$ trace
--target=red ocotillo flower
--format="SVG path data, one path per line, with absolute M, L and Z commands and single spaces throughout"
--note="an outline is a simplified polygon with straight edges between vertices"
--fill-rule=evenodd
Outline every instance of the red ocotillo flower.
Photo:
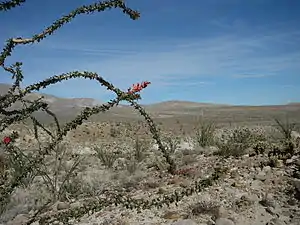
M 141 83 L 133 84 L 133 85 L 129 90 L 128 88 L 128 93 L 134 94 L 133 93 L 139 92 L 143 89 L 145 88 L 150 84 L 152 83 L 148 81 L 145 81 Z
M 13 140 L 9 137 L 7 135 L 5 138 L 4 136 L 3 143 L 7 145 L 8 144 Z

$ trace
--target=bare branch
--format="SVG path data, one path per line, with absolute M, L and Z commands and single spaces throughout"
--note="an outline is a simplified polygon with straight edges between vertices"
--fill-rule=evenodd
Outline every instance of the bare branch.
M 7 43 L 2 52 L 0 56 L 0 66 L 4 67 L 4 62 L 7 57 L 11 55 L 11 53 L 15 47 L 19 44 L 27 44 L 36 42 L 40 42 L 42 40 L 47 36 L 52 34 L 64 25 L 68 23 L 78 15 L 83 14 L 89 14 L 97 11 L 99 12 L 104 11 L 107 9 L 115 8 L 119 8 L 123 10 L 123 13 L 127 14 L 130 18 L 134 20 L 138 19 L 140 15 L 139 12 L 133 10 L 127 7 L 122 0 L 110 0 L 108 1 L 100 2 L 85 6 L 82 6 L 76 9 L 65 16 L 63 16 L 48 27 L 42 32 L 33 36 L 32 38 L 25 38 L 27 39 L 19 38 L 14 38 L 7 40 Z
M 0 3 L 0 11 L 7 11 L 11 9 L 21 5 L 23 2 L 24 4 L 26 0 L 13 0 L 9 1 L 5 1 Z

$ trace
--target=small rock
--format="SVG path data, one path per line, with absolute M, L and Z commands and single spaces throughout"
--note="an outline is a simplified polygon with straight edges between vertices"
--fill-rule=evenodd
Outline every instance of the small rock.
M 250 170 L 250 172 L 255 172 L 256 171 L 254 167 L 252 167 L 248 170 Z
M 157 191 L 157 194 L 163 194 L 167 193 L 167 190 L 165 188 L 161 187 L 159 187 Z
M 267 207 L 271 207 L 275 208 L 276 206 L 275 202 L 272 197 L 268 195 L 269 196 L 266 196 L 260 201 L 259 202 L 262 206 Z
M 178 212 L 174 211 L 167 211 L 163 216 L 164 219 L 173 220 L 182 219 L 182 217 Z
M 270 224 L 275 225 L 284 225 L 286 224 L 279 219 L 277 218 L 273 218 L 270 220 Z
M 263 170 L 265 173 L 269 173 L 271 171 L 271 167 L 269 166 L 265 166 L 263 169 Z
M 220 218 L 216 220 L 215 225 L 235 225 L 235 224 L 232 220 L 225 218 Z
M 219 218 L 226 218 L 224 217 L 228 216 L 228 212 L 227 211 L 224 207 L 220 206 L 216 211 L 216 217 Z
M 298 200 L 300 200 L 300 179 L 295 179 L 293 182 L 293 183 L 295 190 L 295 198 Z
M 62 202 L 58 202 L 56 207 L 58 211 L 59 210 L 62 210 L 70 208 L 70 204 L 68 203 Z
M 78 201 L 71 203 L 70 206 L 72 208 L 79 208 L 82 204 Z
M 293 182 L 294 186 L 296 190 L 296 191 L 300 192 L 300 179 L 294 179 Z
M 255 194 L 247 194 L 245 195 L 245 199 L 246 199 L 250 202 L 255 203 L 253 202 L 258 202 L 259 201 L 259 197 Z
M 26 224 L 26 223 L 28 220 L 28 218 L 26 214 L 20 214 L 16 216 L 13 220 L 8 222 L 7 225 L 21 225 Z
M 287 202 L 289 205 L 293 206 L 297 205 L 298 200 L 297 202 L 297 200 L 293 198 L 289 198 Z
M 185 178 L 174 176 L 176 177 L 171 178 L 168 182 L 168 184 L 172 184 L 179 185 L 183 183 L 184 179 Z
M 183 219 L 185 220 L 180 220 L 173 223 L 170 225 L 198 225 L 196 222 L 190 219 Z
M 297 166 L 300 166 L 300 159 L 296 159 L 298 160 L 295 160 L 294 164 Z
M 260 171 L 255 177 L 257 180 L 264 181 L 267 179 L 267 175 L 264 171 Z
M 281 168 L 284 167 L 284 163 L 283 160 L 278 160 L 277 163 L 277 168 Z
M 180 182 L 180 187 L 181 187 L 185 188 L 190 186 L 190 182 L 187 180 L 182 180 L 181 184 Z
M 271 207 L 268 207 L 265 209 L 269 214 L 274 215 L 277 213 L 273 210 L 275 209 Z
M 253 180 L 250 185 L 251 185 L 252 188 L 256 190 L 260 190 L 261 186 L 261 181 L 259 180 Z

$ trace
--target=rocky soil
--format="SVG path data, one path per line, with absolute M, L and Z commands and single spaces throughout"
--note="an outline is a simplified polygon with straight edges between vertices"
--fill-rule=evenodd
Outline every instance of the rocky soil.
M 165 206 L 159 209 L 153 208 L 140 211 L 127 209 L 122 206 L 109 206 L 90 215 L 86 214 L 78 220 L 70 220 L 71 224 L 84 225 L 285 225 L 300 225 L 300 155 L 297 153 L 285 160 L 278 160 L 276 165 L 270 164 L 270 157 L 266 154 L 251 154 L 250 150 L 239 157 L 222 157 L 212 154 L 218 149 L 215 147 L 197 148 L 191 143 L 183 140 L 174 153 L 174 157 L 179 168 L 192 168 L 184 174 L 172 175 L 165 173 L 163 163 L 159 164 L 156 147 L 151 147 L 144 152 L 143 160 L 129 165 L 125 155 L 130 154 L 133 145 L 128 142 L 116 142 L 105 147 L 117 152 L 124 152 L 114 162 L 111 168 L 105 167 L 95 155 L 94 146 L 104 147 L 103 140 L 93 143 L 87 142 L 79 144 L 74 141 L 65 141 L 65 148 L 69 151 L 68 156 L 75 154 L 80 155 L 83 159 L 76 177 L 72 178 L 73 186 L 79 189 L 70 193 L 67 199 L 58 201 L 47 208 L 43 215 L 52 215 L 69 210 L 97 197 L 105 190 L 116 191 L 130 197 L 147 199 L 166 194 L 189 187 L 195 180 L 207 177 L 215 167 L 229 168 L 227 173 L 215 184 L 199 193 L 186 197 L 176 205 Z M 26 188 L 17 190 L 12 199 L 8 209 L 1 217 L 2 224 L 13 225 L 23 225 L 36 211 L 36 206 L 50 195 L 42 184 L 42 179 L 36 179 L 33 184 Z M 33 146 L 34 141 L 27 133 L 16 145 L 23 146 L 22 140 Z M 159 168 L 148 166 L 156 162 L 162 167 Z M 66 169 L 72 161 L 71 157 L 66 160 Z M 52 224 L 65 224 L 57 221 Z M 36 222 L 32 224 L 40 224 Z

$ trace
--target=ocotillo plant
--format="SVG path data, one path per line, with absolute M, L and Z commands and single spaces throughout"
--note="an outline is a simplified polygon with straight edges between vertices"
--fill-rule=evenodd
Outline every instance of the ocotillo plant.
M 1 201 L 7 198 L 14 189 L 22 183 L 22 178 L 24 178 L 36 168 L 43 157 L 51 152 L 52 149 L 59 144 L 70 130 L 74 129 L 81 124 L 91 116 L 97 113 L 107 111 L 114 106 L 118 105 L 120 101 L 126 100 L 143 115 L 148 123 L 153 136 L 160 148 L 169 164 L 169 172 L 174 174 L 175 164 L 168 154 L 159 137 L 157 129 L 153 121 L 150 117 L 136 101 L 141 98 L 139 92 L 150 84 L 150 82 L 144 82 L 140 84 L 136 84 L 126 92 L 120 90 L 95 73 L 85 71 L 83 72 L 76 71 L 54 76 L 40 82 L 28 86 L 22 89 L 21 84 L 24 77 L 21 69 L 22 63 L 18 62 L 11 65 L 6 65 L 6 59 L 10 56 L 18 45 L 27 45 L 42 41 L 46 37 L 51 35 L 64 25 L 68 23 L 78 15 L 102 11 L 113 8 L 119 8 L 133 20 L 139 19 L 140 13 L 127 7 L 123 1 L 119 0 L 111 0 L 80 7 L 58 20 L 48 27 L 42 33 L 37 34 L 30 38 L 14 38 L 8 39 L 0 57 L 0 64 L 3 69 L 12 75 L 13 84 L 8 93 L 0 97 L 0 112 L 3 116 L 0 125 L 0 132 L 3 132 L 6 128 L 14 123 L 30 118 L 33 122 L 36 131 L 38 126 L 51 135 L 52 140 L 45 149 L 40 149 L 39 155 L 31 159 L 25 170 L 23 167 L 22 173 L 15 177 L 14 182 L 5 185 L 5 193 L 1 191 Z M 67 123 L 61 128 L 55 115 L 49 110 L 48 105 L 40 99 L 33 101 L 28 101 L 23 98 L 33 91 L 38 91 L 58 82 L 75 78 L 79 78 L 92 79 L 116 94 L 116 98 L 105 104 L 91 108 L 86 107 L 73 121 Z M 53 117 L 57 126 L 56 137 L 48 130 L 39 123 L 37 119 L 32 116 L 32 113 L 41 109 Z M 16 1 L 1 2 L 0 9 L 2 11 L 9 10 L 17 6 L 21 6 L 25 1 Z M 6 110 L 17 101 L 22 101 L 24 108 L 19 110 Z M 13 137 L 5 137 L 5 142 L 7 151 L 13 151 L 14 149 L 11 141 Z M 38 138 L 38 131 L 35 136 Z
M 150 84 L 150 82 L 144 82 L 137 84 L 125 91 L 119 89 L 94 72 L 82 71 L 75 71 L 49 77 L 48 79 L 20 88 L 24 78 L 22 70 L 22 62 L 16 62 L 11 65 L 6 64 L 7 59 L 19 45 L 23 45 L 34 44 L 55 33 L 60 28 L 70 22 L 77 16 L 81 14 L 88 14 L 114 8 L 120 9 L 128 16 L 134 20 L 138 19 L 140 15 L 137 11 L 128 8 L 123 0 L 110 0 L 79 7 L 73 11 L 57 20 L 43 31 L 29 38 L 23 38 L 21 37 L 8 39 L 0 55 L 0 65 L 2 69 L 12 76 L 13 83 L 7 94 L 0 96 L 0 133 L 2 133 L 10 126 L 24 120 L 30 119 L 33 124 L 35 137 L 39 142 L 39 130 L 43 130 L 51 137 L 51 141 L 45 146 L 39 145 L 39 149 L 38 154 L 27 155 L 21 150 L 15 147 L 14 143 L 18 135 L 16 132 L 4 137 L 3 142 L 4 148 L 10 160 L 16 163 L 14 172 L 1 174 L 0 179 L 5 181 L 0 183 L 0 215 L 3 213 L 12 193 L 19 187 L 24 184 L 25 179 L 36 175 L 46 156 L 50 154 L 70 131 L 75 129 L 91 116 L 98 113 L 107 111 L 113 107 L 118 105 L 121 101 L 127 101 L 144 117 L 155 140 L 165 159 L 168 164 L 168 172 L 172 174 L 176 174 L 176 166 L 174 161 L 170 156 L 168 151 L 162 142 L 157 128 L 153 120 L 137 102 L 141 97 L 139 92 Z M 82 111 L 75 119 L 61 126 L 55 114 L 50 110 L 48 105 L 42 98 L 31 101 L 25 99 L 26 96 L 34 91 L 38 91 L 54 84 L 67 80 L 76 78 L 83 78 L 93 80 L 116 94 L 115 98 L 104 104 L 93 107 L 86 107 Z M 166 196 L 162 199 L 154 199 L 150 202 L 145 200 L 124 199 L 116 195 L 109 204 L 122 204 L 130 208 L 146 208 L 163 204 L 168 204 L 179 201 L 184 196 L 200 190 L 203 186 L 211 185 L 212 181 L 219 177 L 218 171 L 212 178 L 202 181 L 189 189 L 182 191 L 182 193 L 176 193 L 171 196 Z M 89 211 L 98 209 L 108 204 L 108 202 L 101 202 L 88 204 L 83 208 L 78 208 L 76 212 L 71 211 L 63 216 L 59 214 L 55 218 L 67 223 L 65 218 L 78 217 Z M 40 109 L 52 117 L 57 127 L 54 132 L 42 125 L 32 114 Z M 16 7 L 21 7 L 27 0 L 13 0 L 0 3 L 0 11 L 9 11 Z M 21 102 L 23 107 L 20 109 L 9 109 L 17 101 Z M 50 219 L 46 217 L 40 219 L 41 224 L 48 224 Z M 28 223 L 29 224 L 35 220 L 33 217 Z

